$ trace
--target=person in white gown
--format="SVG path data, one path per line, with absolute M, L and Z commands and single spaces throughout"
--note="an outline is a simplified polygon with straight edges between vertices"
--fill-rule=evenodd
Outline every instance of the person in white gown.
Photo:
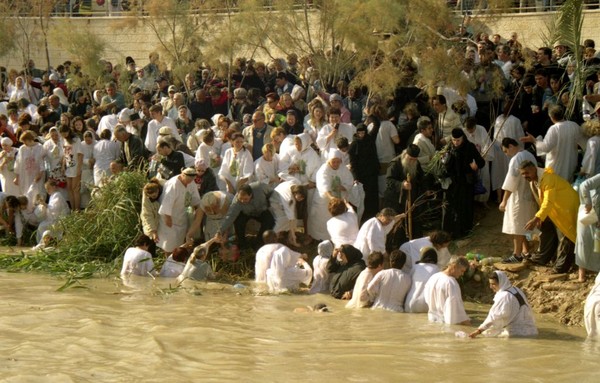
M 351 143 L 356 132 L 356 128 L 351 124 L 341 122 L 341 113 L 340 109 L 334 108 L 330 108 L 328 111 L 328 119 L 329 123 L 325 125 L 319 130 L 316 141 L 317 145 L 321 151 L 321 155 L 323 160 L 329 159 L 329 152 L 333 150 L 337 150 L 336 141 L 337 137 L 345 137 L 348 139 L 348 143 Z
M 537 211 L 537 207 L 532 194 L 529 183 L 520 175 L 519 165 L 524 161 L 528 160 L 535 163 L 536 161 L 533 155 L 528 151 L 522 149 L 514 139 L 507 137 L 502 140 L 502 149 L 506 155 L 510 158 L 508 169 L 505 180 L 502 186 L 504 193 L 502 200 L 499 206 L 499 210 L 504 212 L 502 232 L 513 236 L 513 255 L 516 260 L 521 261 L 523 254 L 528 254 L 527 242 L 525 240 L 526 231 L 525 226 L 533 217 Z
M 128 249 L 125 253 L 123 259 L 123 263 L 121 271 L 121 278 L 124 279 L 132 275 L 145 276 L 154 274 L 154 265 L 151 254 L 147 251 L 152 240 L 147 235 L 142 234 L 136 239 L 135 246 Z
M 316 183 L 316 174 L 322 164 L 321 159 L 317 153 L 311 146 L 311 140 L 308 134 L 304 133 L 294 137 L 294 146 L 280 157 L 281 169 L 279 177 L 287 181 L 297 181 L 298 184 L 306 185 L 313 190 Z
M 233 134 L 231 139 L 232 143 L 232 147 L 227 150 L 224 155 L 219 172 L 218 171 L 219 178 L 225 182 L 227 193 L 235 194 L 241 185 L 248 183 L 254 172 L 254 162 L 252 158 L 251 152 L 244 147 L 244 136 L 240 133 Z
M 600 273 L 596 277 L 594 286 L 592 288 L 586 299 L 584 309 L 584 320 L 586 329 L 588 336 L 594 338 L 600 336 Z
M 490 276 L 489 282 L 491 290 L 495 292 L 494 298 L 494 302 L 484 322 L 473 332 L 469 336 L 474 338 L 481 334 L 485 336 L 518 337 L 527 337 L 536 336 L 538 332 L 532 310 L 522 290 L 513 286 L 505 272 L 501 271 L 494 271 Z
M 40 243 L 42 239 L 42 235 L 46 230 L 50 230 L 55 223 L 61 218 L 65 217 L 69 214 L 70 210 L 68 205 L 62 194 L 58 190 L 57 183 L 53 180 L 48 180 L 45 184 L 46 191 L 50 197 L 45 210 L 45 218 L 39 225 L 37 231 L 37 242 Z M 58 229 L 52 231 L 55 238 L 59 238 L 61 233 L 60 233 Z
M 7 137 L 3 137 L 0 141 L 2 149 L 0 153 L 0 180 L 2 191 L 8 195 L 18 196 L 20 191 L 18 186 L 14 184 L 15 174 L 15 160 L 19 150 L 13 147 L 13 141 Z
M 104 178 L 111 176 L 110 167 L 110 163 L 117 160 L 119 158 L 120 150 L 119 142 L 111 140 L 111 132 L 105 128 L 100 134 L 100 140 L 95 143 L 93 150 L 93 158 L 95 159 L 93 167 L 93 177 L 95 186 L 99 186 Z
M 288 291 L 298 291 L 300 284 L 308 285 L 312 278 L 312 270 L 306 259 L 306 255 L 298 253 L 285 246 L 282 246 L 274 252 L 270 266 L 266 272 L 267 284 L 270 292 L 277 293 Z
M 272 143 L 268 143 L 262 146 L 262 156 L 254 161 L 254 177 L 255 181 L 265 183 L 275 187 L 280 183 L 279 173 L 281 169 L 279 156 L 276 152 Z
M 410 272 L 411 268 L 420 260 L 422 249 L 426 247 L 432 247 L 436 250 L 437 256 L 437 265 L 440 270 L 443 270 L 447 265 L 450 259 L 451 255 L 448 249 L 448 247 L 451 241 L 451 237 L 449 233 L 441 230 L 437 230 L 432 232 L 431 232 L 429 236 L 416 239 L 406 242 L 400 246 L 400 250 L 406 253 L 409 258 L 404 268 L 405 271 Z M 412 261 L 409 263 L 409 259 Z
M 274 252 L 285 245 L 278 242 L 277 234 L 272 230 L 268 230 L 263 233 L 263 239 L 264 245 L 260 247 L 256 253 L 255 260 L 255 282 L 260 283 L 266 283 L 267 279 L 266 271 L 270 267 Z
M 342 156 L 340 151 L 335 148 L 330 151 L 328 161 L 321 166 L 316 175 L 316 181 L 317 191 L 309 209 L 310 211 L 308 219 L 308 232 L 311 237 L 318 240 L 329 239 L 327 228 L 327 220 L 332 217 L 327 209 L 329 201 L 333 198 L 347 198 L 354 181 L 352 174 L 346 167 L 342 166 Z
M 298 246 L 296 235 L 297 222 L 302 219 L 305 224 L 307 221 L 307 193 L 306 186 L 296 184 L 291 181 L 286 181 L 276 186 L 270 198 L 270 206 L 271 212 L 275 220 L 275 225 L 273 229 L 277 234 L 287 232 L 288 243 L 293 246 Z
M 399 250 L 393 250 L 390 254 L 390 264 L 391 268 L 378 272 L 373 279 L 368 285 L 367 290 L 369 297 L 373 302 L 372 309 L 382 309 L 401 313 L 405 311 L 404 303 L 407 294 L 411 287 L 411 276 L 401 270 L 407 258 L 406 254 Z
M 506 104 L 505 113 L 497 117 L 494 127 L 494 136 L 495 138 L 493 150 L 490 150 L 493 156 L 492 167 L 492 173 L 491 186 L 492 190 L 500 190 L 507 174 L 509 163 L 509 159 L 503 152 L 501 146 L 503 139 L 508 137 L 518 142 L 525 135 L 523 128 L 519 119 L 509 113 L 510 102 Z M 524 147 L 521 143 L 521 149 Z
M 384 255 L 380 252 L 372 252 L 367 259 L 367 266 L 358 276 L 352 292 L 351 298 L 345 306 L 347 308 L 366 308 L 371 306 L 373 301 L 369 295 L 368 288 L 371 282 L 376 275 L 384 269 Z
M 185 267 L 186 262 L 190 254 L 188 249 L 184 247 L 178 247 L 173 250 L 172 254 L 168 256 L 163 265 L 160 271 L 159 276 L 163 278 L 177 278 L 183 271 Z
M 405 214 L 397 214 L 392 208 L 383 208 L 377 215 L 377 216 L 366 221 L 361 227 L 359 231 L 355 242 L 354 247 L 360 250 L 363 255 L 363 260 L 366 260 L 369 254 L 376 251 L 386 253 L 386 237 L 392 229 L 397 221 L 405 217 Z
M 461 256 L 453 256 L 450 261 L 446 269 L 431 276 L 425 286 L 424 295 L 426 303 L 428 307 L 428 318 L 430 322 L 449 324 L 461 324 L 466 325 L 470 324 L 470 318 L 467 316 L 461 294 L 460 287 L 456 279 L 461 277 L 470 266 L 466 258 Z
M 222 223 L 233 200 L 234 196 L 226 192 L 220 191 L 212 191 L 203 195 L 201 199 L 200 210 L 201 217 L 200 219 L 203 223 L 202 231 L 206 238 L 212 238 L 218 231 Z
M 319 243 L 317 249 L 317 255 L 313 260 L 313 279 L 309 293 L 312 294 L 322 293 L 329 294 L 329 274 L 327 270 L 327 265 L 334 251 L 334 245 L 331 240 L 326 240 Z
M 19 188 L 19 195 L 26 195 L 29 201 L 35 201 L 37 195 L 46 196 L 44 188 L 44 150 L 41 144 L 36 141 L 34 133 L 30 131 L 26 131 L 20 135 L 19 140 L 24 144 L 19 148 L 19 152 L 15 161 L 15 177 L 14 182 Z
M 175 248 L 183 244 L 189 238 L 193 237 L 190 232 L 195 226 L 188 227 L 188 208 L 195 210 L 195 224 L 200 215 L 200 197 L 196 186 L 194 180 L 197 174 L 195 168 L 186 168 L 182 173 L 169 179 L 164 186 L 164 190 L 160 198 L 161 204 L 159 210 L 158 241 L 157 245 L 168 253 L 172 252 Z
M 356 213 L 351 205 L 347 202 L 338 198 L 334 198 L 329 201 L 328 210 L 332 217 L 327 222 L 327 230 L 330 237 L 335 246 L 339 247 L 344 244 L 354 244 L 356 240 L 359 231 L 358 218 Z
M 405 306 L 405 312 L 416 313 L 428 313 L 428 307 L 424 295 L 425 285 L 432 276 L 440 271 L 437 265 L 438 260 L 436 248 L 432 247 L 424 247 L 421 251 L 421 256 L 419 261 L 413 266 L 411 275 L 412 279 L 411 287 L 406 297 Z

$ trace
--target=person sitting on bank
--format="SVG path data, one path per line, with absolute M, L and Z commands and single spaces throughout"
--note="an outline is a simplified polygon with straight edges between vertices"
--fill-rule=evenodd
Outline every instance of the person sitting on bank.
M 537 336 L 538 332 L 533 315 L 532 310 L 522 290 L 512 285 L 505 272 L 501 271 L 495 271 L 490 275 L 489 282 L 490 287 L 495 294 L 494 298 L 494 302 L 484 322 L 473 332 L 469 336 L 474 338 L 483 333 L 484 336 L 519 337 Z

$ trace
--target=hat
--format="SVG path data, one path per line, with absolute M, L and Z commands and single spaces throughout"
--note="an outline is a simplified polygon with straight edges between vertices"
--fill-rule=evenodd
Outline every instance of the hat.
M 357 123 L 356 130 L 358 132 L 366 132 L 368 131 L 367 126 L 363 123 L 359 123 L 358 125 Z
M 452 131 L 451 136 L 452 134 L 452 138 L 457 139 L 465 136 L 464 131 L 460 128 L 454 128 Z
M 186 175 L 187 176 L 195 177 L 197 174 L 197 172 L 195 168 L 191 167 L 188 167 L 182 170 L 182 174 Z
M 176 87 L 174 85 L 170 85 L 168 88 L 168 92 L 170 93 L 171 92 L 176 92 Z
M 234 98 L 239 99 L 245 99 L 247 96 L 247 90 L 243 88 L 238 88 L 234 90 Z
M 158 132 L 160 136 L 172 135 L 171 128 L 167 126 L 164 126 L 160 128 Z
M 13 141 L 9 138 L 8 137 L 4 137 L 0 140 L 0 144 L 3 145 L 11 146 L 13 145 Z
M 50 73 L 49 80 L 54 81 L 59 81 L 59 77 L 56 73 L 52 73 L 51 75 Z
M 58 87 L 55 87 L 53 91 L 53 95 L 55 95 L 59 97 L 59 103 L 65 106 L 69 106 L 69 102 L 62 89 Z
M 332 93 L 329 98 L 329 102 L 338 101 L 342 102 L 341 101 L 343 100 L 341 96 L 339 94 L 335 93 Z
M 342 153 L 340 150 L 336 149 L 331 149 L 328 154 L 328 160 L 330 160 L 336 158 L 341 159 L 343 158 Z
M 406 150 L 407 155 L 414 158 L 418 158 L 420 153 L 420 149 L 417 145 L 413 144 L 409 144 Z
M 565 46 L 566 48 L 567 44 L 563 41 L 559 41 L 561 40 L 557 41 L 553 44 L 554 49 L 555 48 L 559 46 Z

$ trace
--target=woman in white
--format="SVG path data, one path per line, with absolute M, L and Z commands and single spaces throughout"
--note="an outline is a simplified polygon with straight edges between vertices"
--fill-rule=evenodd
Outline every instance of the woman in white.
M 13 142 L 9 137 L 5 137 L 0 140 L 2 150 L 0 153 L 0 181 L 3 192 L 7 195 L 19 196 L 19 187 L 14 183 L 15 175 L 15 160 L 19 150 L 13 147 L 12 148 Z
M 73 211 L 78 211 L 80 208 L 81 193 L 80 192 L 81 178 L 83 166 L 83 154 L 81 150 L 81 141 L 68 126 L 62 126 L 59 131 L 63 139 L 63 165 L 67 182 L 67 190 L 71 207 Z
M 221 226 L 222 221 L 225 217 L 233 199 L 233 195 L 222 191 L 213 191 L 207 193 L 202 196 L 200 205 L 201 213 L 206 219 L 203 230 L 205 238 L 213 238 Z
M 81 145 L 81 151 L 83 155 L 80 192 L 81 198 L 81 205 L 84 209 L 88 205 L 91 197 L 91 192 L 94 186 L 93 170 L 95 159 L 93 156 L 94 149 L 96 141 L 95 141 L 93 133 L 90 131 L 86 131 L 83 135 L 83 141 Z
M 240 186 L 247 183 L 253 175 L 254 169 L 254 162 L 251 153 L 244 147 L 244 136 L 240 133 L 236 133 L 232 135 L 232 147 L 225 152 L 219 172 L 219 177 L 225 182 L 227 191 L 234 195 Z
M 34 95 L 30 93 L 31 89 L 28 84 L 26 84 L 24 77 L 18 76 L 15 81 L 15 86 L 9 96 L 9 102 L 18 102 L 21 98 L 25 98 L 28 100 L 33 101 Z
M 327 270 L 327 265 L 334 251 L 334 245 L 331 240 L 326 240 L 319 243 L 317 250 L 318 253 L 313 260 L 313 281 L 309 293 L 312 294 L 322 293 L 329 294 L 329 274 Z
M 37 231 L 37 242 L 40 243 L 44 232 L 51 229 L 52 225 L 61 218 L 66 217 L 70 211 L 66 201 L 62 195 L 58 190 L 56 181 L 50 180 L 45 183 L 45 189 L 50 197 L 45 210 L 45 218 L 39 225 Z M 60 236 L 60 234 L 54 231 L 53 235 L 55 238 Z
M 347 198 L 348 192 L 352 187 L 354 180 L 352 175 L 346 167 L 341 166 L 342 162 L 342 156 L 340 151 L 336 149 L 332 149 L 329 154 L 329 158 L 327 162 L 320 167 L 316 175 L 316 185 L 317 189 L 310 207 L 310 213 L 308 219 L 308 232 L 311 237 L 318 240 L 322 240 L 329 239 L 327 228 L 327 220 L 332 217 L 327 209 L 329 201 L 333 198 Z
M 584 309 L 584 320 L 587 333 L 589 337 L 598 337 L 600 334 L 599 330 L 600 328 L 600 273 L 596 277 L 594 286 L 592 288 L 586 299 Z
M 405 306 L 405 312 L 416 313 L 424 313 L 428 312 L 428 307 L 424 297 L 424 292 L 425 286 L 430 277 L 439 272 L 437 264 L 438 261 L 436 248 L 430 247 L 424 247 L 421 252 L 422 255 L 420 259 L 412 268 L 412 285 L 406 297 Z
M 478 151 L 482 156 L 485 152 L 485 166 L 479 170 L 479 176 L 483 185 L 486 190 L 484 194 L 479 194 L 474 197 L 476 201 L 484 203 L 488 201 L 491 189 L 490 174 L 488 162 L 494 160 L 494 151 L 488 149 L 491 145 L 491 141 L 488 135 L 488 133 L 483 126 L 477 124 L 475 117 L 468 117 L 465 122 L 465 127 L 463 130 L 468 140 L 475 145 Z
M 284 246 L 275 251 L 272 258 L 270 266 L 266 272 L 266 278 L 269 291 L 273 293 L 278 293 L 288 291 L 294 291 L 298 290 L 300 283 L 308 285 L 312 278 L 312 269 L 300 253 L 298 253 Z
M 278 154 L 276 153 L 272 143 L 268 143 L 262 146 L 262 156 L 254 161 L 254 177 L 257 182 L 261 182 L 275 187 L 280 181 L 279 175 L 280 169 L 280 162 Z
M 304 133 L 294 137 L 294 147 L 285 154 L 280 157 L 282 171 L 278 174 L 283 180 L 290 181 L 295 181 L 299 184 L 306 185 L 311 189 L 315 187 L 316 173 L 322 164 L 322 160 L 318 154 L 311 146 L 311 140 L 308 134 Z
M 311 143 L 316 143 L 317 137 L 320 130 L 327 122 L 325 118 L 325 109 L 322 103 L 318 100 L 314 100 L 309 103 L 309 112 L 308 119 L 304 123 L 304 132 L 308 134 L 310 139 L 311 139 Z
M 118 142 L 110 140 L 111 134 L 110 130 L 106 129 L 100 133 L 100 140 L 95 143 L 93 150 L 93 157 L 95 160 L 93 166 L 93 180 L 95 186 L 99 186 L 104 178 L 111 176 L 110 167 L 110 163 L 117 160 L 120 154 L 120 146 Z
M 15 185 L 19 186 L 19 195 L 26 195 L 32 207 L 37 195 L 41 195 L 44 199 L 46 194 L 44 188 L 44 150 L 41 144 L 35 141 L 35 134 L 31 131 L 25 131 L 20 136 L 19 140 L 24 144 L 19 148 L 19 152 L 15 161 Z
M 411 276 L 402 270 L 407 257 L 401 250 L 395 250 L 390 253 L 390 262 L 391 268 L 379 271 L 369 283 L 367 289 L 368 295 L 373 302 L 372 309 L 382 309 L 401 313 L 405 311 L 404 304 L 406 296 L 411 287 Z
M 533 315 L 532 310 L 522 290 L 513 286 L 507 276 L 503 271 L 494 271 L 491 275 L 489 281 L 490 288 L 495 292 L 494 298 L 494 302 L 489 312 L 487 317 L 477 330 L 468 335 L 472 338 L 484 333 L 484 336 L 521 337 L 537 336 L 538 332 Z
M 359 231 L 358 218 L 356 213 L 351 205 L 342 199 L 334 198 L 328 202 L 328 210 L 332 217 L 327 222 L 327 230 L 331 240 L 337 248 L 345 244 L 354 244 L 356 240 Z
M 277 186 L 274 190 L 270 198 L 270 206 L 271 212 L 275 220 L 275 224 L 273 231 L 278 234 L 284 232 L 288 232 L 288 240 L 289 244 L 296 247 L 301 246 L 297 243 L 296 236 L 297 220 L 302 219 L 305 224 L 304 226 L 306 229 L 307 217 L 307 191 L 305 185 L 299 185 L 289 181 L 285 181 Z
M 520 262 L 522 259 L 522 254 L 528 254 L 527 242 L 525 238 L 526 231 L 524 227 L 533 217 L 537 211 L 537 208 L 529 183 L 521 176 L 519 167 L 522 162 L 526 160 L 536 163 L 534 156 L 528 151 L 522 150 L 516 140 L 507 137 L 502 140 L 502 150 L 510 160 L 507 174 L 504 182 L 501 188 L 505 191 L 499 207 L 500 211 L 504 211 L 502 232 L 513 236 L 513 255 L 509 259 L 514 262 Z

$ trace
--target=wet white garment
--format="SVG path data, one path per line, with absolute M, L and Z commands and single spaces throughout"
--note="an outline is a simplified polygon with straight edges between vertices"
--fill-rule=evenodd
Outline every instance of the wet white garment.
M 424 263 L 418 263 L 413 266 L 412 271 L 412 282 L 411 287 L 406 297 L 405 306 L 405 312 L 418 313 L 424 313 L 428 312 L 428 307 L 424 295 L 425 286 L 430 277 L 439 272 L 438 266 L 434 264 Z
M 352 294 L 352 298 L 348 301 L 345 307 L 348 308 L 360 308 L 369 307 L 372 301 L 369 296 L 368 290 L 367 289 L 370 283 L 373 279 L 375 275 L 374 273 L 374 269 L 365 268 L 358 276 L 355 283 Z
M 449 324 L 457 324 L 469 320 L 464 308 L 464 304 L 461 295 L 460 287 L 455 278 L 447 275 L 443 272 L 438 272 L 429 279 L 425 286 L 424 293 L 425 301 L 428 306 L 428 317 L 429 321 L 433 322 Z
M 506 336 L 510 337 L 517 336 L 536 336 L 538 332 L 531 308 L 522 290 L 512 286 L 508 278 L 504 272 L 500 271 L 495 271 L 499 278 L 499 290 L 494 297 L 494 302 L 485 320 L 479 327 L 480 330 L 485 330 L 484 335 L 491 336 Z M 521 306 L 514 294 L 520 294 L 525 304 Z
M 306 261 L 299 261 L 301 254 L 291 250 L 284 245 L 274 252 L 270 266 L 266 272 L 267 284 L 270 292 L 277 293 L 287 291 L 296 291 L 301 283 L 308 285 L 312 278 L 312 270 Z M 302 268 L 298 266 L 301 262 Z
M 406 296 L 411 287 L 411 276 L 400 269 L 390 268 L 377 273 L 367 287 L 368 295 L 373 302 L 372 309 L 381 309 L 398 312 L 405 312 L 404 305 Z
M 407 256 L 407 261 L 403 269 L 407 272 L 411 270 L 412 266 L 416 264 L 420 259 L 420 254 L 421 250 L 425 247 L 434 247 L 429 237 L 424 237 L 416 239 L 406 242 L 400 246 L 400 250 L 404 252 Z M 450 259 L 451 255 L 447 247 L 440 249 L 436 249 L 438 260 L 437 266 L 441 270 L 445 269 Z M 413 262 L 409 265 L 409 261 Z
M 312 294 L 322 293 L 329 294 L 330 278 L 327 268 L 328 263 L 334 251 L 334 246 L 332 242 L 328 240 L 319 243 L 318 248 L 318 255 L 313 260 L 313 279 L 309 293 Z
M 522 150 L 510 159 L 508 170 L 502 189 L 512 193 L 508 198 L 503 220 L 502 232 L 506 234 L 519 235 L 525 235 L 526 231 L 524 228 L 528 221 L 531 220 L 537 211 L 537 206 L 535 202 L 528 182 L 521 176 L 519 168 L 520 164 L 526 160 L 536 163 L 535 157 L 528 151 Z
M 162 267 L 159 276 L 166 278 L 175 278 L 179 276 L 183 271 L 185 266 L 185 262 L 179 262 L 174 260 L 172 255 L 169 255 Z
M 154 268 L 152 257 L 150 253 L 144 250 L 134 247 L 128 249 L 125 253 L 123 260 L 123 265 L 121 271 L 121 277 L 126 277 L 130 275 L 147 276 Z
M 354 244 L 358 235 L 359 230 L 358 219 L 357 215 L 350 206 L 346 212 L 331 218 L 327 222 L 327 230 L 331 240 L 337 248 L 345 244 Z
M 276 233 L 287 231 L 297 222 L 296 211 L 296 201 L 291 191 L 291 187 L 297 183 L 294 182 L 286 181 L 276 186 L 270 198 L 270 209 L 275 221 L 275 225 L 273 229 Z
M 596 277 L 594 286 L 592 288 L 586 299 L 584 309 L 584 320 L 587 333 L 589 337 L 596 337 L 600 334 L 599 329 L 600 331 L 600 273 Z
M 167 252 L 171 252 L 177 247 L 185 242 L 185 235 L 188 229 L 188 208 L 195 208 L 200 206 L 200 198 L 196 184 L 192 182 L 186 186 L 179 180 L 179 176 L 174 176 L 165 183 L 163 192 L 160 198 L 161 204 L 159 210 L 159 214 L 160 218 L 157 232 L 159 239 L 158 246 Z M 172 227 L 168 227 L 165 222 L 165 215 L 171 216 L 172 220 Z
M 274 252 L 283 246 L 285 246 L 279 243 L 264 244 L 257 252 L 255 258 L 255 282 L 260 283 L 266 283 L 266 271 L 270 266 L 271 262 Z
M 355 242 L 354 247 L 361 251 L 363 255 L 363 260 L 367 261 L 368 256 L 373 252 L 380 252 L 385 253 L 385 249 L 386 237 L 395 224 L 392 222 L 385 226 L 375 217 L 374 217 L 364 222 L 359 231 Z

